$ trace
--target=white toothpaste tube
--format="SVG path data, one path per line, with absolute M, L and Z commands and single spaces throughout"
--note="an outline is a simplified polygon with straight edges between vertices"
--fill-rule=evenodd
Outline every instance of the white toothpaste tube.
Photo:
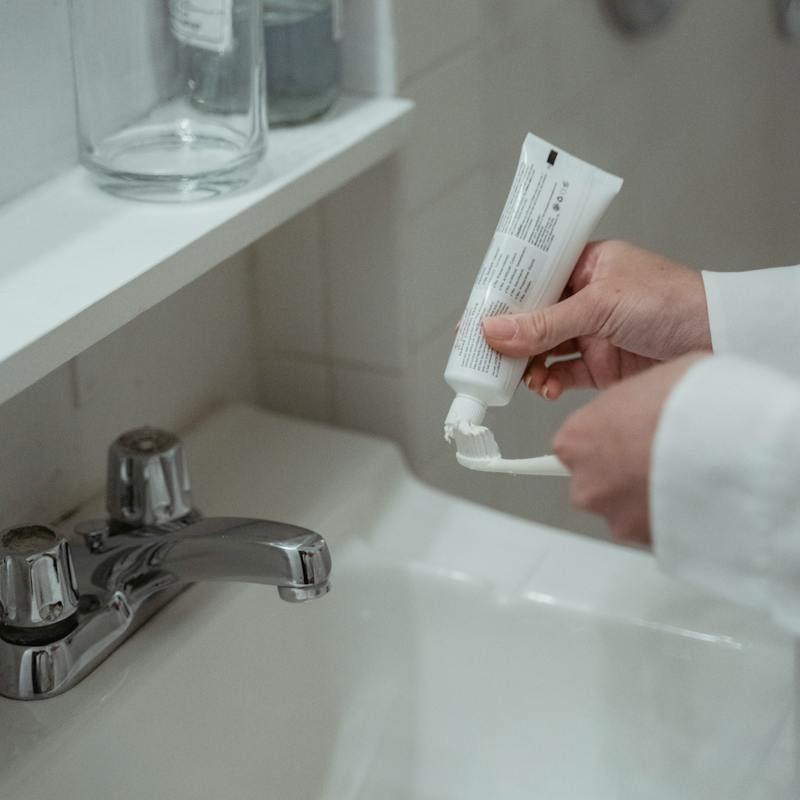
M 484 317 L 534 310 L 557 302 L 563 293 L 575 264 L 597 223 L 622 186 L 622 180 L 595 167 L 528 133 L 524 142 L 516 174 L 500 219 L 468 300 L 444 375 L 446 381 L 456 393 L 445 422 L 445 435 L 450 441 L 459 423 L 480 425 L 488 407 L 508 404 L 526 368 L 527 359 L 502 356 L 488 346 L 482 333 L 481 322 Z

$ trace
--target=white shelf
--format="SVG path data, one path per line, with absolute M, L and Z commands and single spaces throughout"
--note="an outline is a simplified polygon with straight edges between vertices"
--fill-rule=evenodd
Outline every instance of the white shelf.
M 241 191 L 210 201 L 181 204 L 149 204 L 115 198 L 98 189 L 84 169 L 77 167 L 0 208 L 0 403 L 11 397 L 185 285 L 396 150 L 405 137 L 413 104 L 405 99 L 343 97 L 333 113 L 319 121 L 299 128 L 270 131 L 268 152 L 254 180 Z

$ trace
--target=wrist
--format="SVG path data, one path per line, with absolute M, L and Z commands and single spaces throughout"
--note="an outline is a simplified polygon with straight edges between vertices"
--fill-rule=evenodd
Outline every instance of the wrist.
M 701 273 L 687 267 L 681 284 L 679 302 L 684 310 L 679 352 L 675 352 L 676 356 L 686 353 L 699 351 L 712 352 L 713 348 L 709 320 L 708 306 L 704 282 Z

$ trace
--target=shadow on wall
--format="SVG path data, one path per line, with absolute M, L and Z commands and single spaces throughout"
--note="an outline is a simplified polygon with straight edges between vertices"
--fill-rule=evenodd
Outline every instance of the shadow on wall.
M 686 0 L 599 0 L 613 22 L 619 26 L 621 30 L 628 34 L 633 35 L 648 33 L 658 29 L 667 23 L 671 16 Z

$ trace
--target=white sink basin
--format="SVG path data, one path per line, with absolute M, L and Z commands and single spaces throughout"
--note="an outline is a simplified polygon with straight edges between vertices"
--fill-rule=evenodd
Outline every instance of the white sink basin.
M 208 513 L 264 516 L 314 528 L 328 537 L 334 560 L 333 590 L 326 598 L 301 605 L 284 604 L 271 587 L 222 584 L 192 586 L 77 687 L 57 698 L 38 702 L 0 701 L 0 799 L 280 798 L 284 800 L 532 800 L 695 800 L 787 800 L 792 796 L 792 651 L 790 641 L 761 618 L 679 587 L 660 575 L 649 556 L 523 522 L 430 490 L 410 477 L 395 449 L 381 441 L 264 414 L 248 407 L 233 407 L 211 419 L 187 441 L 198 504 Z

